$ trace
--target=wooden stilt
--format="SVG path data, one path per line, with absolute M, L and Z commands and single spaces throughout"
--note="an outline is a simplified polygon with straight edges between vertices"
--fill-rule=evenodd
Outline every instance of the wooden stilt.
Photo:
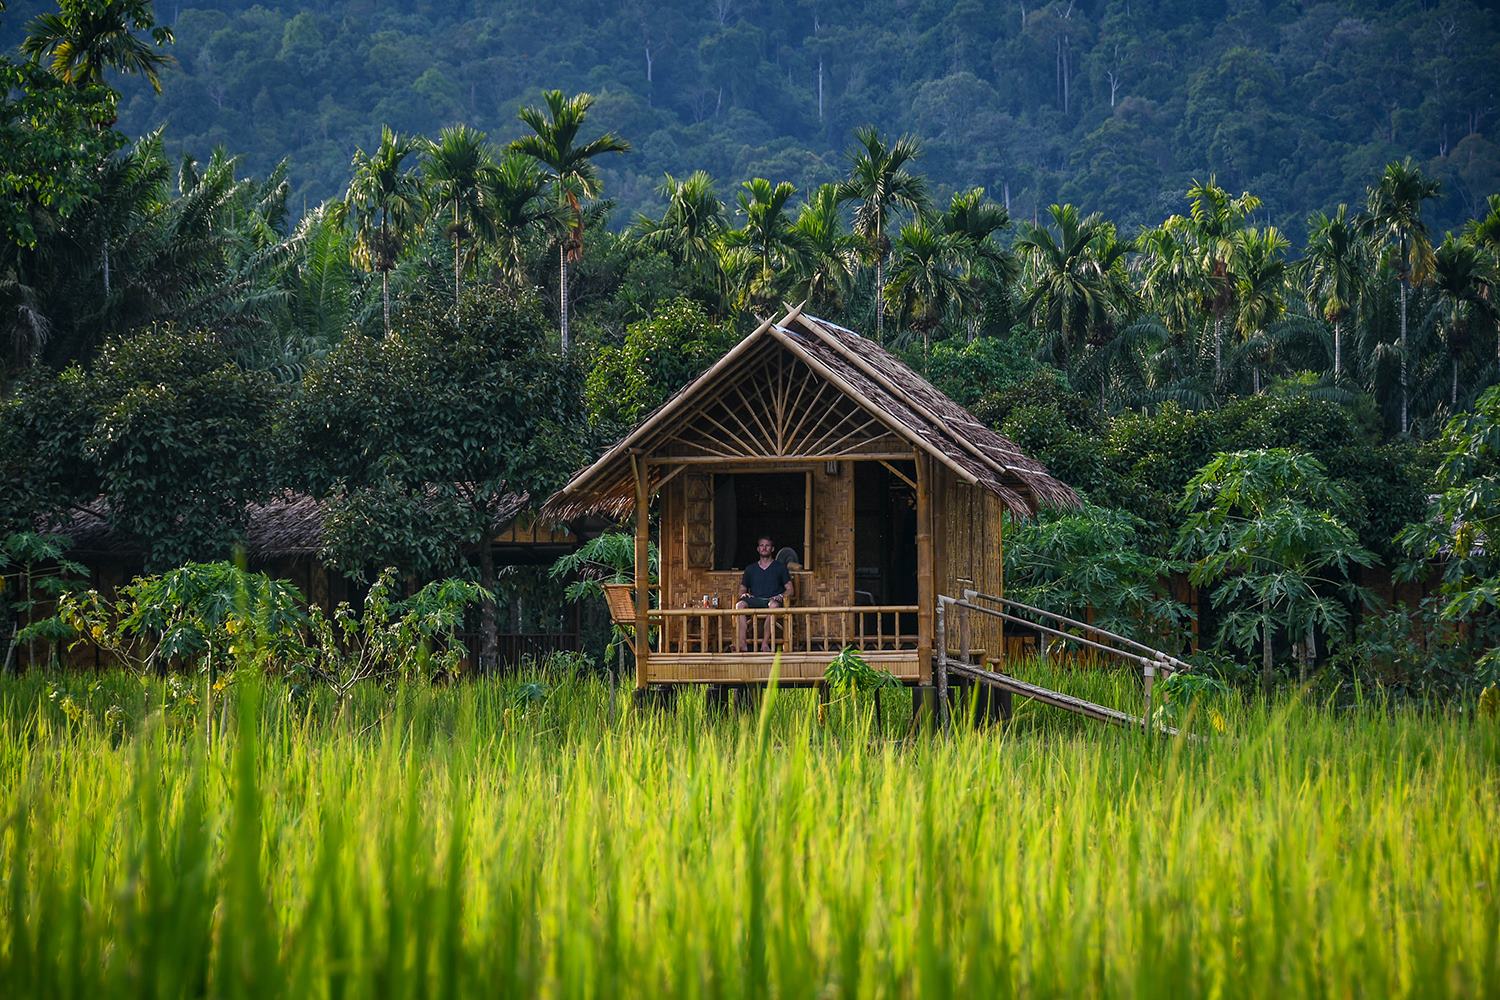
M 920 680 L 924 684 L 931 684 L 936 589 L 934 575 L 932 525 L 932 477 L 929 456 L 918 451 L 914 456 L 916 476 L 916 526 L 918 605 L 918 663 Z
M 946 621 L 947 598 L 939 596 L 936 611 L 936 640 L 938 721 L 941 727 L 945 729 L 949 726 L 951 711 L 949 700 L 949 690 Z
M 647 686 L 650 638 L 649 615 L 650 572 L 649 561 L 649 501 L 648 468 L 644 456 L 638 453 L 631 453 L 631 463 L 635 484 L 636 514 L 635 565 L 636 640 L 635 644 L 636 662 L 636 690 L 642 690 Z

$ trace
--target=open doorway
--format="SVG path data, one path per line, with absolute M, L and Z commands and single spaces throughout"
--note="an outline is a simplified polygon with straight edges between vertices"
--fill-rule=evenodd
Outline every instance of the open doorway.
M 918 599 L 917 572 L 917 526 L 915 489 L 879 462 L 853 462 L 855 473 L 855 604 L 914 605 Z M 892 463 L 907 478 L 915 480 L 914 462 Z

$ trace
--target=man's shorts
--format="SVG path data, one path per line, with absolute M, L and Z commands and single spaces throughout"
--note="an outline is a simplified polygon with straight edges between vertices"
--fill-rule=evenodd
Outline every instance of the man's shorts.
M 768 598 L 764 597 L 758 597 L 751 595 L 747 595 L 739 599 L 746 604 L 747 608 L 754 609 L 765 609 L 770 607 L 770 601 L 775 600 L 779 602 L 781 599 L 777 597 Z

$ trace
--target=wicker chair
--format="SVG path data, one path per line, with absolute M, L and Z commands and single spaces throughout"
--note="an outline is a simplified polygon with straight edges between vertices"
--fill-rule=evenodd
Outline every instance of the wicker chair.
M 633 583 L 602 583 L 612 623 L 624 629 L 628 627 L 625 640 L 633 655 L 636 651 L 635 642 L 636 611 L 634 592 L 635 588 Z

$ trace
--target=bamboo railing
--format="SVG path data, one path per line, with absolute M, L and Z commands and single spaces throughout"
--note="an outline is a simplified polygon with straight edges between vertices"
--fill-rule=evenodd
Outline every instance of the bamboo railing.
M 653 634 L 652 655 L 732 655 L 740 652 L 825 653 L 852 647 L 863 652 L 913 650 L 918 648 L 919 622 L 917 605 L 884 605 L 876 606 L 795 607 L 768 609 L 724 609 L 702 608 L 652 609 L 650 616 Z M 737 650 L 737 621 L 745 618 L 746 651 Z

